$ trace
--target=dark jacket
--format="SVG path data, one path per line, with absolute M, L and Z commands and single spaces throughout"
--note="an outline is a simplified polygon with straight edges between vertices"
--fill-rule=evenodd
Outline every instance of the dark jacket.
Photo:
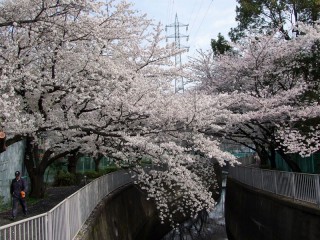
M 13 197 L 15 197 L 19 198 L 20 196 L 20 192 L 22 191 L 26 192 L 27 190 L 27 188 L 26 183 L 24 179 L 20 178 L 19 180 L 13 179 L 11 184 L 10 193 L 11 193 Z

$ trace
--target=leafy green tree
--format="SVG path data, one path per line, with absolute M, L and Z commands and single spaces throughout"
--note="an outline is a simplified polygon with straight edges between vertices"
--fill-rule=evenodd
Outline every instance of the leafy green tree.
M 296 26 L 300 22 L 308 23 L 309 24 L 314 23 L 319 20 L 320 6 L 320 0 L 237 0 L 238 4 L 236 11 L 236 19 L 238 22 L 238 26 L 230 30 L 229 35 L 232 41 L 236 41 L 245 36 L 252 31 L 267 33 L 270 29 L 278 28 L 281 33 L 285 35 L 286 39 L 290 39 L 292 35 L 289 30 L 292 26 Z
M 228 43 L 228 42 L 220 32 L 217 37 L 217 40 L 213 39 L 211 39 L 211 46 L 214 53 L 214 55 L 224 54 L 225 53 L 232 50 L 232 48 Z

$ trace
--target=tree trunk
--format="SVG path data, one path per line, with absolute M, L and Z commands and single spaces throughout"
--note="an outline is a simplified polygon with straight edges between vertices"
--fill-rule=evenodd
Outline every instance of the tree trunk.
M 31 180 L 31 196 L 38 198 L 43 198 L 45 191 L 44 179 L 44 175 L 46 168 L 56 161 L 70 154 L 72 155 L 78 152 L 79 148 L 74 149 L 70 151 L 66 151 L 52 156 L 54 150 L 50 149 L 44 150 L 43 148 L 44 153 L 40 157 L 38 146 L 34 141 L 34 137 L 26 136 L 26 148 L 24 162 L 30 178 Z
M 45 193 L 45 189 L 44 178 L 44 172 L 39 172 L 36 174 L 34 174 L 30 176 L 31 184 L 31 191 L 30 196 L 38 198 L 43 198 Z
M 44 173 L 46 168 L 39 164 L 40 162 L 40 158 L 37 145 L 33 142 L 34 138 L 29 136 L 26 139 L 26 148 L 24 161 L 31 183 L 30 196 L 38 198 L 43 198 L 44 196 L 45 191 L 44 180 Z
M 101 159 L 94 159 L 95 167 L 95 171 L 98 172 L 99 172 L 100 168 L 99 170 L 100 160 Z
M 77 163 L 79 158 L 75 155 L 77 154 L 71 154 L 68 158 L 68 172 L 74 174 L 76 174 L 76 169 Z
M 37 198 L 43 198 L 44 196 L 45 191 L 44 178 L 44 174 L 47 166 L 46 161 L 41 161 L 39 153 L 38 145 L 34 143 L 34 138 L 29 136 L 27 136 L 26 141 L 26 148 L 24 162 L 28 172 L 31 184 L 31 186 L 29 186 L 30 196 Z
M 274 148 L 272 147 L 270 147 L 269 150 L 270 150 L 270 154 L 269 158 L 271 167 L 271 169 L 275 169 L 277 168 L 276 163 L 276 152 Z
M 95 167 L 95 171 L 98 172 L 99 172 L 100 169 L 99 168 L 100 162 L 103 157 L 103 155 L 99 153 L 97 157 L 94 158 Z
M 261 146 L 257 145 L 256 146 L 256 151 L 260 159 L 260 164 L 261 166 L 265 166 L 268 165 L 269 155 L 265 148 Z
M 297 163 L 294 162 L 289 155 L 285 153 L 282 149 L 279 149 L 278 152 L 284 161 L 286 162 L 293 172 L 301 172 L 301 170 Z
M 4 152 L 6 149 L 6 134 L 4 132 L 0 131 L 0 153 Z

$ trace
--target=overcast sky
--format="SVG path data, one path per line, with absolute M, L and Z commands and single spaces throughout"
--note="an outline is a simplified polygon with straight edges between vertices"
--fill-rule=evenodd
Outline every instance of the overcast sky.
M 227 34 L 230 28 L 236 26 L 235 17 L 236 0 L 127 0 L 134 4 L 134 9 L 138 10 L 142 13 L 147 13 L 148 17 L 154 19 L 158 22 L 161 22 L 164 26 L 167 25 L 174 24 L 175 20 L 175 15 L 177 14 L 179 22 L 183 24 L 189 24 L 188 30 L 186 33 L 186 28 L 180 28 L 180 34 L 185 35 L 189 35 L 189 40 L 187 43 L 185 38 L 180 39 L 181 45 L 190 46 L 190 52 L 194 52 L 197 49 L 210 49 L 210 40 L 217 37 L 218 33 L 220 32 L 227 37 Z M 174 32 L 174 28 L 168 28 L 167 35 L 172 35 Z M 175 41 L 172 37 L 171 41 Z

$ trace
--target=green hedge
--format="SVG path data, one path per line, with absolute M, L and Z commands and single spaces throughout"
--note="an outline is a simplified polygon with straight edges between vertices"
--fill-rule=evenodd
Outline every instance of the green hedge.
M 70 173 L 65 170 L 59 170 L 56 175 L 55 178 L 54 182 L 54 186 L 64 186 L 79 185 L 84 182 L 83 181 L 86 175 L 87 180 L 91 180 L 97 178 L 101 176 L 118 170 L 119 168 L 115 166 L 109 166 L 108 168 L 102 169 L 98 172 L 91 170 L 92 171 L 87 171 L 83 173 L 78 173 L 74 174 Z
M 76 185 L 76 175 L 75 175 L 64 170 L 59 170 L 56 175 L 55 177 L 54 184 L 56 186 L 65 186 Z

